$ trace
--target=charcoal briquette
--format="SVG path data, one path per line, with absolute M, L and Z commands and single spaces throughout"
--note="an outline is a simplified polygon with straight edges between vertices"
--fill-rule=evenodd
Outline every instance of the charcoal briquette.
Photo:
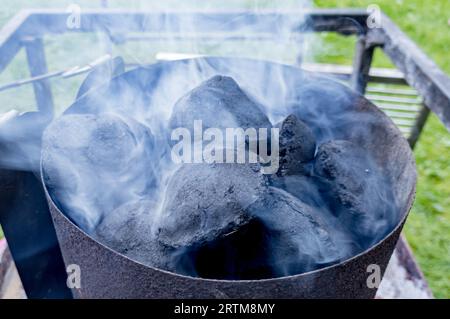
M 260 167 L 256 164 L 239 164 L 225 163 L 223 164 L 184 164 L 173 174 L 167 188 L 165 201 L 160 219 L 160 226 L 159 239 L 165 244 L 171 247 L 186 247 L 213 240 L 228 233 L 232 232 L 249 221 L 251 217 L 246 213 L 246 208 L 261 196 L 266 186 L 266 179 L 260 172 Z
M 364 249 L 375 243 L 383 237 L 390 224 L 394 224 L 392 209 L 392 195 L 388 184 L 375 164 L 364 149 L 349 141 L 341 140 L 333 140 L 319 146 L 314 166 L 314 171 L 317 177 L 321 180 L 323 192 L 328 195 L 331 210 L 347 228 L 349 233 L 353 234 L 355 242 L 359 244 L 360 248 Z
M 123 204 L 140 196 L 149 196 L 157 185 L 156 166 L 158 159 L 154 155 L 154 140 L 150 129 L 131 119 L 127 119 L 112 114 L 86 115 L 65 115 L 54 121 L 45 131 L 43 136 L 42 159 L 42 164 L 44 179 L 52 197 L 59 204 L 60 208 L 80 226 L 90 231 L 94 228 L 104 212 L 108 212 Z
M 314 159 L 314 155 L 316 147 L 315 139 L 312 131 L 305 123 L 292 114 L 285 118 L 282 122 L 276 125 L 280 130 L 279 133 L 279 144 L 280 164 L 280 168 L 278 172 L 279 175 L 289 175 L 301 173 L 305 173 L 307 169 L 306 163 Z
M 135 260 L 151 266 L 162 267 L 166 267 L 170 257 L 165 251 L 163 247 L 158 244 L 153 228 L 155 215 L 157 208 L 157 203 L 147 200 L 135 200 L 127 203 L 104 215 L 95 230 L 94 237 L 103 244 L 126 256 Z
M 271 124 L 267 117 L 262 110 L 262 106 L 248 96 L 231 77 L 219 75 L 217 75 L 205 81 L 182 97 L 174 106 L 170 120 L 169 127 L 173 129 L 180 127 L 186 128 L 193 130 L 194 121 L 201 120 L 204 128 L 217 128 L 221 129 L 232 128 L 241 128 L 245 129 L 250 128 L 266 128 L 270 129 Z

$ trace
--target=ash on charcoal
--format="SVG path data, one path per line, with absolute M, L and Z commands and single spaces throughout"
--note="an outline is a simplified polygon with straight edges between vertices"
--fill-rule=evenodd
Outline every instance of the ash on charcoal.
M 155 213 L 157 206 L 156 202 L 145 200 L 138 200 L 129 202 L 117 208 L 109 214 L 104 215 L 95 230 L 94 237 L 105 245 L 139 262 L 152 266 L 162 268 L 168 268 L 170 254 L 158 241 L 152 228 L 154 224 Z
M 214 240 L 235 230 L 249 221 L 250 217 L 245 209 L 258 198 L 265 191 L 266 179 L 259 171 L 260 167 L 256 164 L 183 164 L 172 176 L 166 191 L 166 197 L 159 223 L 159 238 L 165 245 L 176 248 L 189 246 L 203 242 Z
M 43 137 L 42 164 L 45 182 L 52 197 L 61 208 L 81 227 L 88 231 L 92 231 L 104 213 L 112 211 L 117 207 L 131 200 L 141 197 L 149 196 L 156 187 L 157 181 L 155 174 L 157 159 L 154 155 L 154 139 L 149 129 L 133 120 L 110 114 L 102 114 L 98 116 L 87 115 L 65 115 L 53 122 L 45 131 Z
M 307 170 L 304 164 L 314 159 L 314 155 L 316 147 L 315 139 L 311 129 L 294 115 L 291 114 L 280 123 L 275 126 L 280 129 L 279 136 L 279 144 L 280 166 L 278 173 L 280 175 L 289 175 L 307 172 Z
M 341 247 L 336 247 L 336 240 L 340 240 L 339 236 L 324 221 L 317 210 L 303 203 L 291 195 L 282 190 L 270 187 L 263 195 L 245 210 L 252 217 L 248 222 L 240 226 L 230 233 L 207 242 L 201 242 L 186 249 L 177 259 L 178 272 L 192 275 L 191 270 L 195 271 L 195 275 L 205 278 L 230 279 L 263 279 L 295 274 L 315 269 L 337 262 L 347 256 Z
M 383 180 L 377 167 L 369 157 L 364 149 L 348 141 L 342 140 L 333 140 L 319 146 L 314 165 L 314 171 L 320 182 L 322 191 L 328 195 L 330 208 L 353 236 L 355 242 L 359 244 L 360 248 L 364 249 L 375 243 L 382 238 L 395 222 L 392 210 L 392 195 L 388 183 Z
M 307 204 L 283 190 L 268 186 L 267 180 L 259 171 L 258 165 L 248 164 L 183 164 L 173 175 L 167 189 L 165 203 L 158 221 L 157 237 L 162 244 L 173 249 L 172 260 L 168 266 L 169 270 L 187 275 L 220 279 L 256 279 L 290 275 L 322 267 L 341 260 L 349 255 L 351 249 L 346 244 L 351 241 L 340 233 L 341 229 L 334 227 L 326 215 L 317 208 Z
M 271 185 L 278 188 L 283 189 L 303 202 L 309 205 L 318 209 L 324 210 L 328 210 L 328 205 L 319 187 L 320 181 L 317 177 L 313 176 L 299 174 L 297 175 L 275 176 L 271 176 Z
M 311 206 L 306 204 L 283 190 L 275 188 L 270 188 L 268 193 L 253 205 L 250 209 L 253 213 L 263 224 L 266 230 L 266 235 L 270 238 L 269 247 L 271 254 L 269 261 L 274 276 L 291 275 L 323 267 L 341 260 L 346 253 L 343 248 L 336 245 L 336 234 L 332 226 L 328 224 L 323 213 Z
M 187 128 L 193 131 L 193 125 L 195 120 L 202 120 L 203 124 L 206 128 L 217 128 L 221 129 L 232 128 L 264 128 L 271 129 L 271 124 L 267 117 L 262 111 L 262 107 L 248 96 L 231 77 L 216 75 L 198 86 L 189 92 L 178 101 L 174 106 L 170 120 L 169 127 L 173 129 L 180 127 Z

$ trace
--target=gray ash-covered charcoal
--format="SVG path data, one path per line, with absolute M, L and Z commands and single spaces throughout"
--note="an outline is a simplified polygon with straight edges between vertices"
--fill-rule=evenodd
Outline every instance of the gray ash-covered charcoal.
M 165 201 L 159 221 L 159 239 L 168 246 L 177 248 L 189 246 L 216 239 L 235 230 L 248 222 L 251 217 L 246 213 L 246 208 L 262 195 L 265 189 L 266 179 L 260 172 L 260 166 L 256 164 L 226 164 L 184 164 L 173 174 L 167 188 Z
M 343 140 L 333 140 L 319 146 L 314 166 L 314 173 L 320 179 L 322 192 L 328 195 L 331 210 L 353 235 L 355 242 L 359 244 L 360 248 L 364 249 L 375 243 L 382 238 L 395 222 L 394 218 L 392 194 L 388 182 L 384 180 L 381 172 L 364 149 L 351 142 Z
M 187 128 L 193 130 L 194 120 L 202 120 L 203 128 L 217 128 L 221 129 L 230 128 L 256 128 L 270 128 L 271 124 L 267 117 L 263 112 L 261 105 L 251 99 L 239 86 L 231 77 L 225 76 L 217 75 L 205 81 L 182 97 L 174 106 L 170 120 L 169 127 L 173 129 L 179 127 Z
M 126 203 L 109 213 L 104 215 L 95 230 L 94 236 L 98 241 L 112 249 L 129 257 L 139 262 L 155 267 L 166 268 L 170 260 L 170 255 L 164 247 L 158 242 L 153 228 L 155 215 L 157 208 L 157 203 L 153 201 L 143 200 L 138 200 Z
M 346 235 L 337 218 L 313 201 L 305 194 L 304 198 L 311 201 L 307 203 L 277 187 L 270 187 L 267 177 L 261 174 L 259 164 L 183 164 L 172 176 L 166 191 L 165 203 L 157 222 L 157 237 L 162 244 L 172 250 L 172 257 L 167 269 L 186 275 L 220 279 L 252 279 L 269 278 L 300 273 L 329 265 L 349 257 L 354 250 L 351 244 L 352 240 Z M 291 182 L 290 176 L 276 178 L 282 182 L 278 187 L 295 188 L 296 184 Z M 309 181 L 304 180 L 302 184 L 306 188 Z
M 285 191 L 275 188 L 271 188 L 267 194 L 250 207 L 252 214 L 256 216 L 258 221 L 264 225 L 265 236 L 270 239 L 268 243 L 269 255 L 268 264 L 272 270 L 272 276 L 291 275 L 320 268 L 339 261 L 349 253 L 347 247 L 339 247 L 336 241 L 341 242 L 340 233 L 336 232 L 333 225 L 329 225 L 323 212 L 299 200 Z
M 104 212 L 109 212 L 128 201 L 145 196 L 150 196 L 157 184 L 156 172 L 156 164 L 158 160 L 154 154 L 154 141 L 151 131 L 146 127 L 133 120 L 111 114 L 89 115 L 65 115 L 54 121 L 45 131 L 43 136 L 42 159 L 42 165 L 45 182 L 53 199 L 79 226 L 88 231 L 92 231 Z
M 313 133 L 309 127 L 295 116 L 291 114 L 280 123 L 275 126 L 280 129 L 279 138 L 280 168 L 278 172 L 279 175 L 289 175 L 307 172 L 306 163 L 314 159 L 314 155 L 316 147 L 315 139 Z
M 321 185 L 320 181 L 317 177 L 299 174 L 297 175 L 275 176 L 271 176 L 271 185 L 284 190 L 301 200 L 303 202 L 309 205 L 317 208 L 323 210 L 327 210 L 328 208 L 327 203 L 323 197 L 319 187 Z
M 322 218 L 321 212 L 303 203 L 285 191 L 275 188 L 269 187 L 261 197 L 246 209 L 246 213 L 252 217 L 248 222 L 228 234 L 186 249 L 176 262 L 185 267 L 176 271 L 190 275 L 194 274 L 204 278 L 229 279 L 234 280 L 271 278 L 295 274 L 323 267 L 339 261 L 349 255 L 348 247 L 336 246 L 343 242 L 341 235 Z

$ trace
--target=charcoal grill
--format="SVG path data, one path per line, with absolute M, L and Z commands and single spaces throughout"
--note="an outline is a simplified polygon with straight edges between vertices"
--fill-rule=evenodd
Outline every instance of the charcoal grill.
M 282 278 L 240 281 L 226 280 L 210 280 L 183 276 L 140 264 L 107 248 L 88 235 L 66 218 L 47 192 L 47 197 L 66 265 L 78 264 L 85 274 L 82 288 L 73 289 L 75 297 L 100 298 L 208 298 L 217 297 L 242 298 L 374 298 L 376 290 L 367 286 L 368 266 L 376 263 L 383 273 L 412 203 L 415 191 L 415 168 L 410 149 L 406 141 L 392 122 L 370 102 L 342 85 L 331 80 L 315 76 L 294 67 L 283 66 L 272 63 L 242 59 L 212 58 L 199 59 L 164 62 L 134 69 L 116 77 L 102 87 L 90 90 L 70 107 L 65 113 L 99 113 L 106 107 L 119 110 L 125 105 L 147 105 L 146 100 L 152 101 L 153 87 L 160 87 L 163 82 L 171 83 L 178 78 L 189 78 L 193 69 L 200 70 L 193 77 L 203 80 L 217 74 L 238 78 L 241 69 L 255 70 L 264 62 L 263 69 L 270 75 L 280 68 L 286 82 L 298 87 L 306 83 L 319 83 L 322 91 L 332 87 L 348 97 L 340 102 L 333 96 L 327 99 L 319 96 L 306 101 L 314 89 L 305 89 L 299 94 L 305 97 L 299 108 L 317 109 L 322 105 L 333 105 L 334 111 L 358 112 L 370 121 L 371 133 L 367 134 L 367 127 L 360 131 L 355 130 L 358 119 L 343 124 L 338 130 L 343 132 L 340 138 L 359 141 L 380 164 L 387 163 L 385 172 L 393 183 L 395 197 L 401 217 L 399 225 L 389 236 L 374 247 L 345 262 L 313 272 Z M 265 86 L 279 92 L 280 79 L 267 77 L 264 81 Z M 271 105 L 283 105 L 276 97 L 262 96 Z M 134 94 L 121 94 L 132 89 Z M 309 125 L 315 130 L 314 124 Z
M 2 171 L 2 178 L 2 205 L 0 220 L 19 273 L 28 296 L 32 298 L 51 297 L 72 297 L 72 292 L 66 287 L 66 276 L 62 254 L 67 265 L 74 262 L 91 271 L 84 272 L 84 287 L 73 292 L 76 297 L 305 297 L 350 297 L 369 298 L 374 296 L 376 290 L 366 287 L 367 265 L 374 263 L 380 265 L 383 271 L 392 253 L 413 199 L 415 176 L 411 167 L 411 155 L 402 142 L 394 143 L 399 149 L 396 169 L 403 172 L 407 187 L 403 191 L 402 219 L 398 226 L 380 243 L 369 250 L 341 264 L 310 273 L 277 279 L 231 282 L 188 278 L 144 266 L 114 252 L 96 242 L 71 223 L 57 208 L 47 194 L 51 215 L 46 203 L 45 191 L 37 177 L 39 168 L 35 166 L 32 172 L 16 171 Z M 446 126 L 450 128 L 450 79 L 431 62 L 386 16 L 382 15 L 381 28 L 371 29 L 366 27 L 367 13 L 362 10 L 311 10 L 306 13 L 306 22 L 302 20 L 297 27 L 298 32 L 316 32 L 331 31 L 346 35 L 356 35 L 357 39 L 353 66 L 351 74 L 333 71 L 327 72 L 349 81 L 351 87 L 361 93 L 365 92 L 368 82 L 378 78 L 369 70 L 375 48 L 382 48 L 402 73 L 401 80 L 413 87 L 421 98 L 418 109 L 408 129 L 410 145 L 414 146 L 430 110 L 436 113 Z M 126 34 L 132 32 L 155 32 L 162 31 L 147 21 L 159 21 L 163 14 L 152 12 L 130 12 L 113 10 L 83 11 L 80 29 L 68 29 L 66 23 L 68 13 L 61 11 L 32 10 L 19 13 L 0 33 L 0 72 L 5 68 L 21 48 L 26 49 L 31 78 L 1 86 L 0 90 L 28 84 L 33 84 L 38 110 L 36 117 L 40 119 L 52 117 L 53 109 L 52 94 L 49 78 L 67 76 L 67 72 L 47 72 L 42 37 L 46 34 L 77 32 L 107 31 L 113 44 L 116 38 L 113 33 L 121 34 L 121 42 L 127 39 Z M 113 75 L 120 73 L 130 66 L 124 65 L 120 59 L 109 59 L 73 72 L 70 77 L 89 72 L 88 77 L 99 77 L 108 82 Z M 270 20 L 288 18 L 289 13 L 259 13 L 249 12 L 246 16 L 249 22 L 256 17 L 268 20 L 266 34 L 271 32 Z M 218 21 L 243 21 L 235 18 L 242 15 L 235 12 L 208 12 Z M 82 87 L 79 97 L 89 98 L 95 96 L 96 88 L 92 88 L 92 93 Z M 386 132 L 398 138 L 397 132 L 390 122 L 386 122 Z M 176 20 L 184 18 L 180 13 L 164 13 L 164 17 Z M 46 242 L 46 246 L 38 251 L 33 251 L 36 242 Z M 80 98 L 70 110 L 82 110 Z M 377 112 L 369 102 L 362 102 L 370 111 Z M 171 287 L 164 290 L 160 285 L 164 282 L 171 282 Z M 214 29 L 205 30 L 207 37 L 209 32 L 217 36 Z M 147 67 L 158 69 L 165 63 Z M 50 217 L 52 216 L 58 235 L 58 239 Z M 330 289 L 330 283 L 336 283 L 335 287 Z M 98 271 L 98 265 L 105 266 Z M 81 261 L 80 256 L 88 257 Z M 206 13 L 189 13 L 201 15 Z M 406 126 L 399 122 L 400 127 Z

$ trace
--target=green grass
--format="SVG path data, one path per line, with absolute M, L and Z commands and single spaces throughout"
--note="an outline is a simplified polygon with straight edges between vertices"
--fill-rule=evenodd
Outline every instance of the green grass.
M 450 134 L 436 116 L 432 115 L 427 123 L 415 150 L 418 173 L 417 198 L 404 229 L 407 238 L 430 285 L 435 296 L 439 298 L 450 298 Z M 380 1 L 328 0 L 315 0 L 316 5 L 322 7 L 353 7 L 366 8 L 369 4 L 376 3 L 409 36 L 448 74 L 450 73 L 450 27 L 448 23 L 450 16 L 450 1 L 406 0 L 402 1 L 384 0 Z M 339 36 L 325 34 L 325 40 L 331 41 L 330 48 L 334 54 L 327 54 L 327 50 L 317 58 L 323 62 L 350 63 L 347 57 L 353 54 L 353 46 L 351 40 L 343 40 Z M 374 58 L 374 66 L 381 67 L 387 67 L 391 65 L 389 61 L 379 50 Z
M 436 297 L 443 298 L 450 298 L 450 134 L 433 114 L 428 121 L 415 150 L 418 173 L 419 177 L 415 204 L 406 224 L 404 231 Z M 448 23 L 450 16 L 450 0 L 444 0 L 338 0 L 315 0 L 315 4 L 320 7 L 354 7 L 365 8 L 370 4 L 375 3 L 397 23 L 445 72 L 450 73 L 450 27 Z M 91 61 L 102 49 L 96 36 L 61 35 L 46 40 L 46 52 L 49 62 L 49 70 L 55 70 Z M 313 45 L 315 62 L 350 64 L 354 48 L 354 38 L 341 36 L 325 32 Z M 0 111 L 15 108 L 21 111 L 35 109 L 33 93 L 30 85 L 22 88 L 0 93 Z M 0 27 L 20 9 L 32 7 L 65 7 L 75 1 L 69 0 L 52 0 L 42 1 L 16 0 L 0 7 Z M 139 46 L 135 44 L 129 47 L 117 47 L 113 53 L 139 59 L 148 57 L 159 50 L 164 51 L 175 51 L 181 48 L 147 43 Z M 72 101 L 79 83 L 80 79 L 74 79 L 62 83 L 53 80 L 56 108 L 61 111 Z M 6 83 L 14 79 L 19 79 L 28 76 L 25 57 L 23 51 L 0 76 L 0 83 Z M 392 67 L 391 62 L 377 49 L 373 65 L 377 67 Z M 109 1 L 116 5 L 131 8 L 139 8 L 139 1 L 133 0 Z M 218 1 L 208 2 L 212 8 L 234 5 L 238 0 L 230 1 Z M 100 1 L 82 0 L 76 1 L 82 8 L 99 6 Z M 164 8 L 174 8 L 173 0 L 164 3 Z M 280 55 L 280 48 L 273 48 L 273 55 Z M 158 9 L 162 6 L 161 1 L 152 1 Z M 246 1 L 248 7 L 255 1 Z M 214 52 L 214 47 L 206 49 Z M 291 6 L 296 0 L 290 0 Z M 259 1 L 264 4 L 270 1 Z
M 450 298 L 450 292 L 450 187 L 450 135 L 434 114 L 428 121 L 420 140 L 415 150 L 418 173 L 417 195 L 413 209 L 406 224 L 404 232 L 436 297 L 443 298 Z

